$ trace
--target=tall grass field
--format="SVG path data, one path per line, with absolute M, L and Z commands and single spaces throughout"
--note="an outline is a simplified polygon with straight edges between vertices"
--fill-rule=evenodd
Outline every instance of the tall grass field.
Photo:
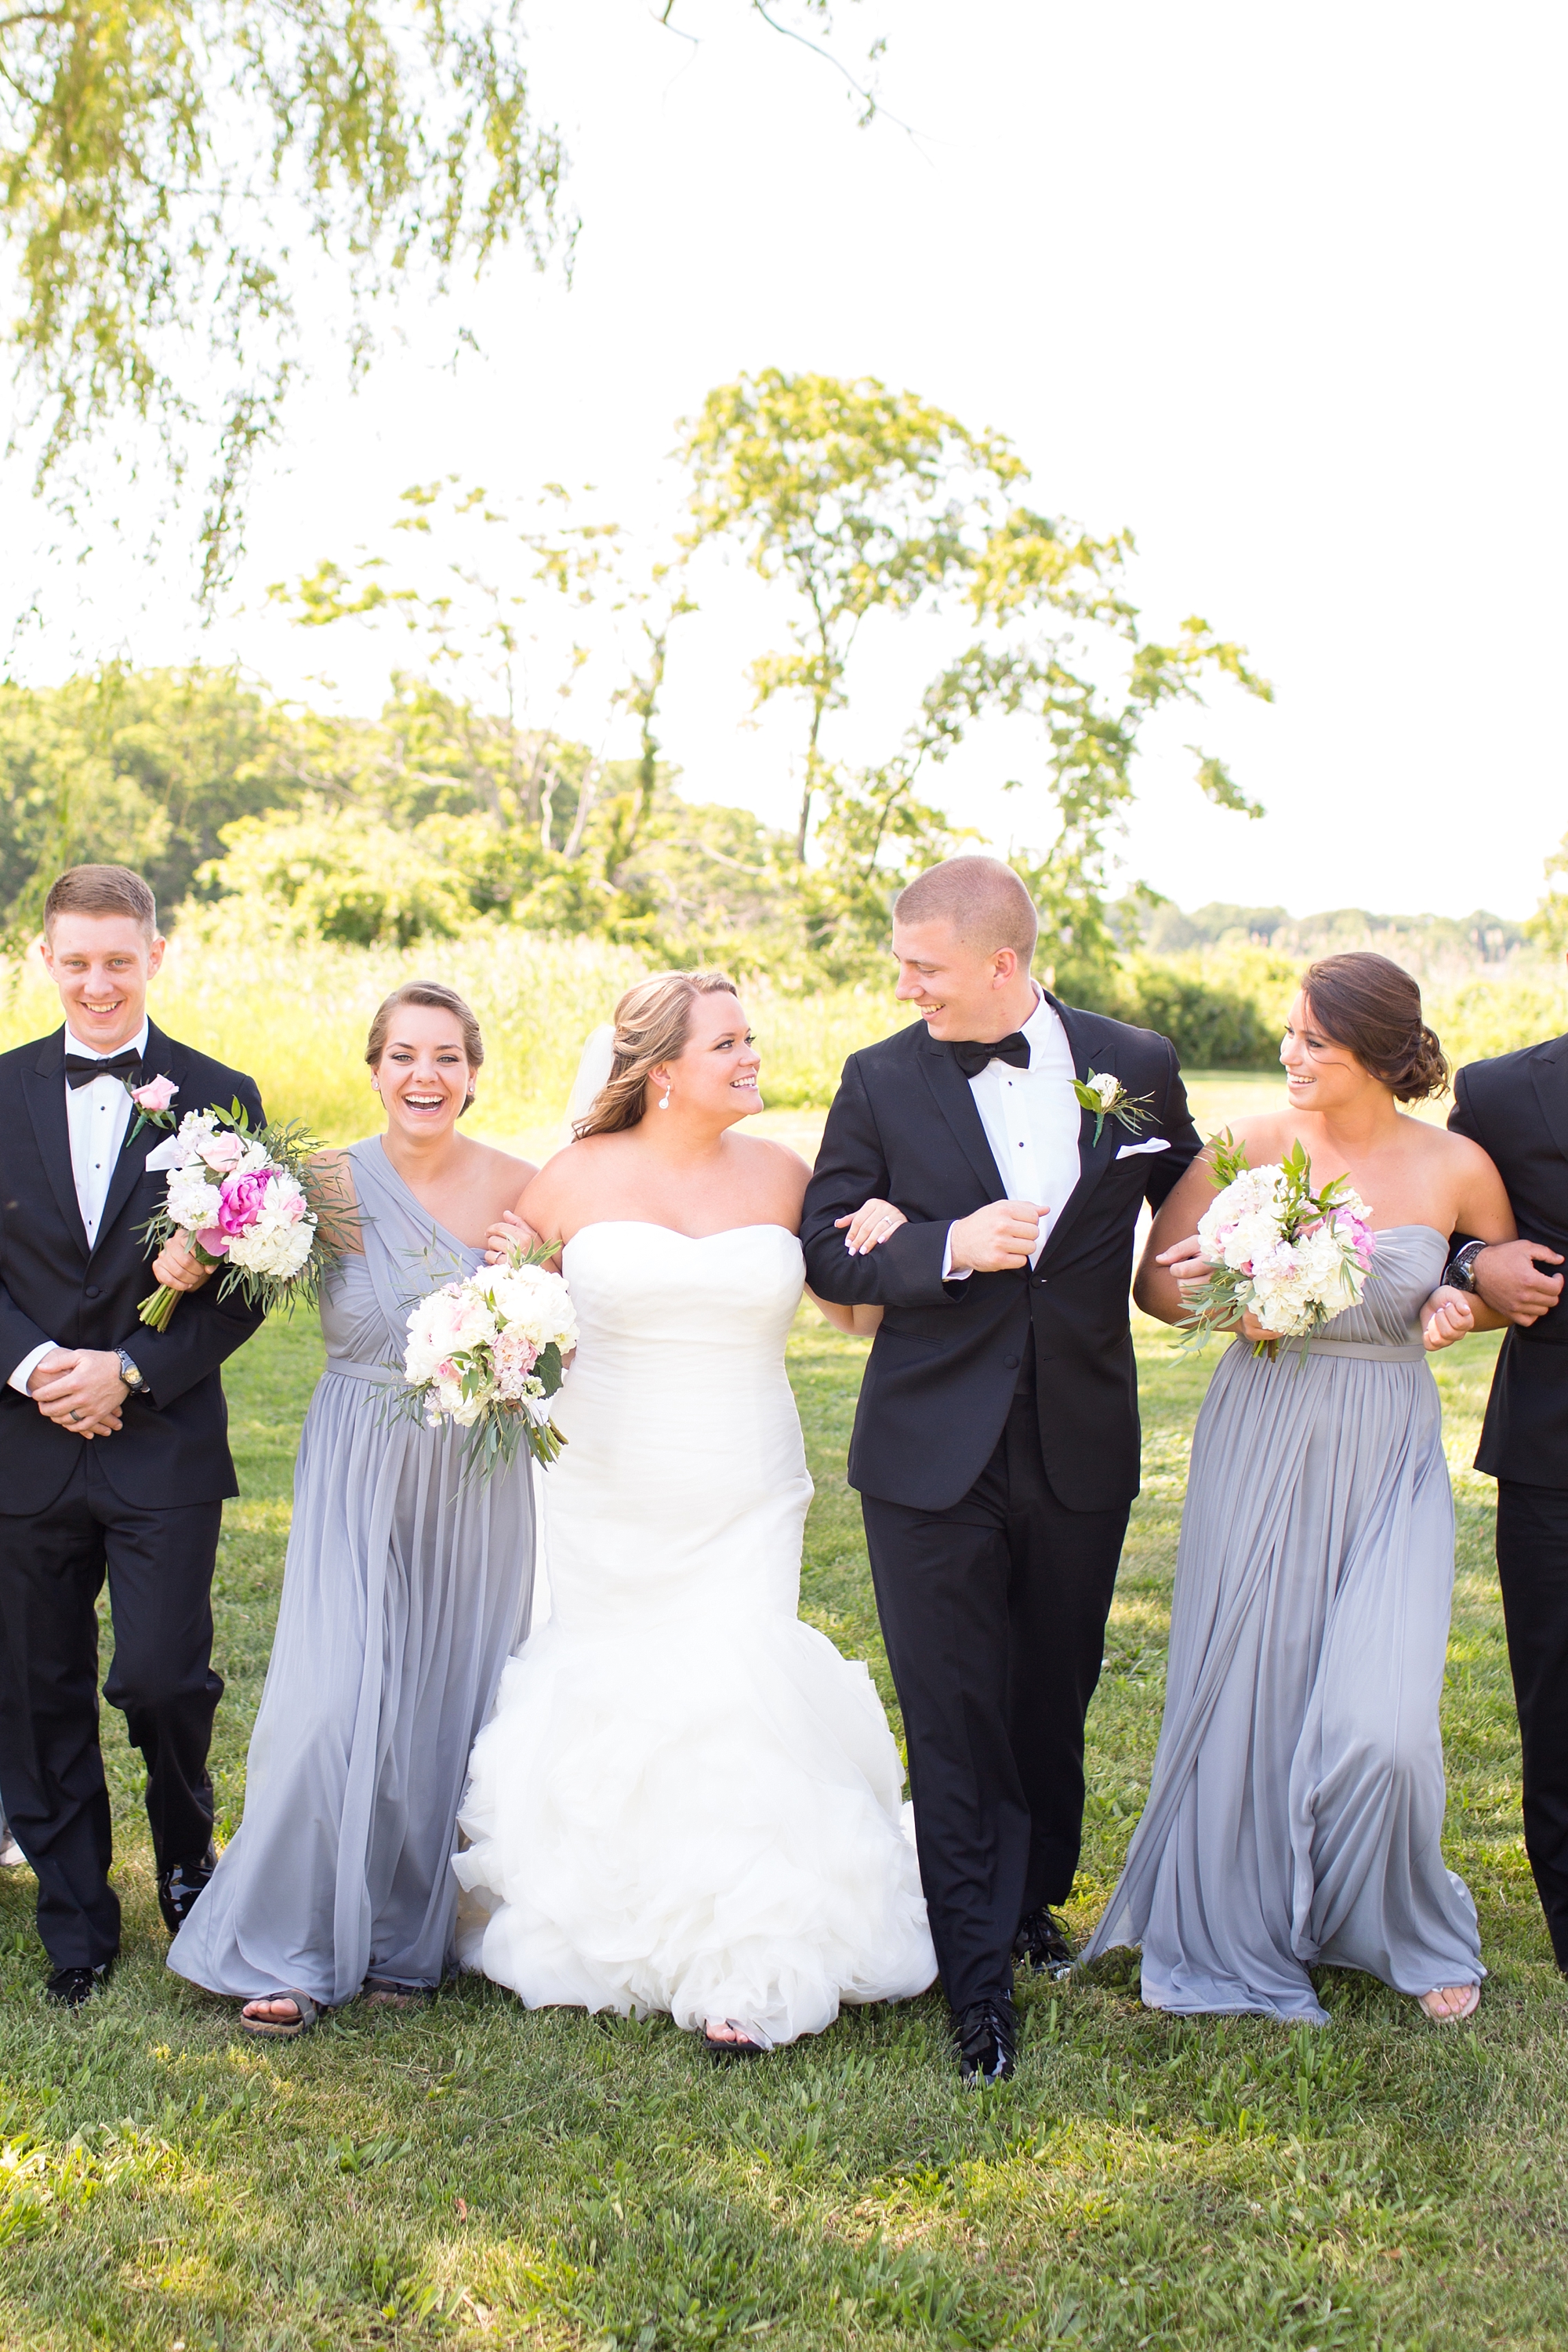
M 269 1113 L 300 1118 L 330 1142 L 353 1140 L 375 1125 L 363 1052 L 371 1016 L 384 995 L 403 980 L 426 976 L 453 984 L 474 1004 L 486 1039 L 486 1061 L 472 1117 L 472 1131 L 547 1150 L 559 1138 L 579 1053 L 589 1030 L 609 1017 L 617 997 L 645 969 L 631 951 L 588 940 L 542 937 L 500 928 L 407 951 L 303 945 L 205 945 L 176 935 L 149 1002 L 161 1025 L 255 1076 Z M 889 1033 L 910 1017 L 889 984 L 794 994 L 749 983 L 744 999 L 763 1055 L 763 1098 L 777 1111 L 826 1109 L 847 1054 Z M 1512 1049 L 1568 1027 L 1568 991 L 1557 968 L 1539 962 L 1436 992 L 1426 1011 L 1457 1063 Z M 0 1050 L 58 1025 L 58 1001 L 35 952 L 0 972 Z M 1282 1021 L 1289 996 L 1277 986 L 1266 1010 L 1271 1033 Z M 1216 982 L 1252 969 L 1247 961 L 1211 960 Z
M 645 968 L 629 951 L 595 941 L 499 931 L 407 951 L 306 946 L 225 950 L 174 939 L 150 996 L 150 1011 L 161 1026 L 255 1077 L 269 1115 L 300 1118 L 330 1142 L 353 1140 L 377 1126 L 363 1051 L 371 1018 L 384 996 L 403 981 L 428 977 L 456 987 L 473 1004 L 484 1033 L 486 1058 L 470 1121 L 473 1131 L 502 1139 L 552 1140 L 561 1127 L 583 1043 Z M 779 1109 L 826 1106 L 847 1053 L 889 1032 L 907 1017 L 888 989 L 795 996 L 750 988 L 746 1003 L 764 1055 L 765 1098 Z M 0 993 L 0 1050 L 59 1025 L 59 1000 L 36 954 L 11 967 Z

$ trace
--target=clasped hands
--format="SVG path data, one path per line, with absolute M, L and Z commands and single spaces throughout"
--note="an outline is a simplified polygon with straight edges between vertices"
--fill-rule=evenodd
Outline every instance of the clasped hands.
M 28 1380 L 28 1394 L 44 1416 L 86 1440 L 116 1433 L 122 1427 L 121 1411 L 128 1392 L 116 1350 L 56 1348 L 36 1366 Z M 162 1250 L 152 1269 L 155 1283 L 181 1291 L 194 1290 L 208 1279 L 211 1270 L 187 1250 L 177 1235 Z
M 1468 1297 L 1451 1286 L 1439 1285 L 1424 1303 L 1419 1316 L 1423 1342 L 1428 1352 L 1436 1352 L 1473 1331 L 1476 1320 Z M 1155 1262 L 1171 1271 L 1186 1301 L 1206 1282 L 1214 1267 L 1201 1255 L 1199 1238 L 1194 1234 L 1158 1254 Z M 1233 1328 L 1244 1339 L 1256 1343 L 1279 1339 L 1281 1335 L 1268 1330 L 1249 1309 Z
M 28 1380 L 28 1393 L 45 1417 L 86 1440 L 111 1433 L 121 1428 L 121 1409 L 128 1392 L 116 1351 L 56 1348 L 35 1367 Z

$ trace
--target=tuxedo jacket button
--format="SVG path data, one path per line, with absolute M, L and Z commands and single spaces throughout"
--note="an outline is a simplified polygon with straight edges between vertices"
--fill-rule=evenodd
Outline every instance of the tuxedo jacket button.
M 87 1286 L 84 1290 L 84 1298 L 90 1300 L 95 1300 L 101 1295 L 98 1286 Z
M 1020 1359 L 1016 1355 L 1008 1355 L 1004 1360 L 1005 1369 L 1018 1369 Z

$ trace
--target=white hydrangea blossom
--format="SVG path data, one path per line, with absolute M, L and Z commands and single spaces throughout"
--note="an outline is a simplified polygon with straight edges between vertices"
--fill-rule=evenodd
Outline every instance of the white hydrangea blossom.
M 1250 1310 L 1266 1331 L 1278 1338 L 1307 1337 L 1362 1297 L 1373 1252 L 1366 1206 L 1347 1187 L 1328 1214 L 1303 1224 L 1300 1202 L 1285 1168 L 1244 1169 L 1216 1196 L 1197 1224 L 1200 1253 L 1206 1263 L 1237 1277 L 1226 1289 L 1239 1308 Z
M 529 1432 L 531 1446 L 541 1460 L 549 1461 L 560 1441 L 551 1427 L 549 1391 L 536 1369 L 545 1349 L 553 1345 L 563 1359 L 576 1346 L 578 1332 L 569 1292 L 563 1278 L 532 1263 L 482 1267 L 462 1281 L 450 1282 L 417 1303 L 409 1315 L 404 1380 L 419 1399 L 426 1423 L 435 1428 L 448 1420 L 463 1427 L 510 1423 Z

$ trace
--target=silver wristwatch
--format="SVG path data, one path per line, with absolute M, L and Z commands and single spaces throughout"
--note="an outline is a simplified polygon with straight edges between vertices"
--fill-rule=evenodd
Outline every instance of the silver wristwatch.
M 128 1390 L 133 1394 L 143 1392 L 147 1384 L 143 1375 L 131 1356 L 123 1348 L 116 1351 L 121 1377 Z
M 1475 1289 L 1474 1267 L 1480 1255 L 1489 1244 L 1481 1239 L 1466 1243 L 1454 1255 L 1444 1271 L 1444 1283 L 1467 1293 L 1473 1293 Z

